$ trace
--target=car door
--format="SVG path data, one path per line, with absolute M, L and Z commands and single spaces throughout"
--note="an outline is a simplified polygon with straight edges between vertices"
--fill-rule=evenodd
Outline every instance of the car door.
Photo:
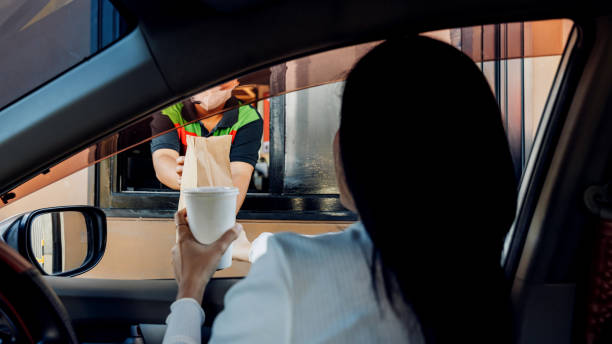
M 553 91 L 557 98 L 548 100 L 547 108 L 550 124 L 539 137 L 539 156 L 529 162 L 520 193 L 521 204 L 509 244 L 506 265 L 507 273 L 514 277 L 513 300 L 517 311 L 519 342 L 555 342 L 559 343 L 582 342 L 593 343 L 601 340 L 608 315 L 601 312 L 606 309 L 606 302 L 601 299 L 601 284 L 606 282 L 606 259 L 599 253 L 605 242 L 602 238 L 608 217 L 601 211 L 602 207 L 593 207 L 595 196 L 588 191 L 602 186 L 608 179 L 609 124 L 605 108 L 609 98 L 608 87 L 598 84 L 608 80 L 604 74 L 607 68 L 606 56 L 609 52 L 609 18 L 600 17 L 591 24 L 583 23 L 576 38 L 574 52 L 566 55 L 562 63 L 566 69 L 566 76 L 556 79 Z M 603 192 L 595 198 L 605 200 L 607 193 Z M 598 94 L 595 90 L 607 90 Z
M 116 146 L 108 152 L 102 143 L 112 141 L 116 134 L 145 119 L 148 114 L 187 96 L 228 79 L 245 75 L 296 57 L 354 43 L 374 41 L 401 33 L 425 32 L 435 29 L 461 28 L 461 24 L 486 24 L 508 22 L 524 18 L 591 16 L 590 9 L 561 4 L 546 11 L 542 4 L 520 5 L 503 2 L 489 8 L 482 8 L 479 3 L 431 5 L 419 9 L 402 2 L 386 4 L 332 4 L 317 2 L 306 5 L 298 2 L 274 3 L 264 2 L 221 4 L 190 2 L 180 5 L 126 1 L 115 3 L 126 19 L 126 32 L 123 38 L 53 80 L 3 107 L 0 116 L 9 130 L 0 131 L 0 156 L 12 162 L 0 171 L 3 200 L 16 202 L 31 190 L 14 188 L 42 171 L 46 173 L 37 179 L 55 179 L 119 152 L 121 147 L 128 151 L 138 145 Z M 554 82 L 544 116 L 547 120 L 540 136 L 531 137 L 534 156 L 523 138 L 518 139 L 517 178 L 523 176 L 521 208 L 516 225 L 508 240 L 509 247 L 505 262 L 510 277 L 521 271 L 521 264 L 540 264 L 544 261 L 530 257 L 555 248 L 528 245 L 533 234 L 534 216 L 538 207 L 549 207 L 554 198 L 543 199 L 542 191 L 561 190 L 559 176 L 549 178 L 550 171 L 562 171 L 553 161 L 569 161 L 557 144 L 570 133 L 565 121 L 588 110 L 571 104 L 586 104 L 589 98 L 576 89 L 591 89 L 593 80 L 582 79 L 587 58 L 596 59 L 606 55 L 604 47 L 590 56 L 595 39 L 605 40 L 605 20 L 591 21 L 583 19 L 573 37 L 572 49 L 559 58 L 562 67 Z M 120 340 L 130 336 L 130 326 L 142 323 L 162 323 L 177 290 L 173 280 L 152 280 L 100 279 L 48 277 L 49 281 L 67 307 L 81 338 L 93 341 Z M 550 303 L 558 304 L 543 287 L 537 298 L 550 297 L 549 303 L 528 303 L 534 296 L 524 290 L 549 285 L 534 277 L 519 274 L 515 284 L 516 297 L 524 339 L 566 337 L 525 322 L 539 312 L 548 312 Z M 222 306 L 222 296 L 237 278 L 217 278 L 207 288 L 204 306 L 208 325 Z M 129 212 L 113 203 L 111 185 L 106 190 L 108 198 L 100 200 L 105 185 L 95 176 L 106 172 L 100 166 L 93 173 L 94 205 L 107 206 L 108 212 Z M 571 329 L 572 309 L 565 309 L 558 318 L 564 329 Z M 83 160 L 71 167 L 54 165 L 70 157 Z M 32 147 L 27 132 L 40 132 L 39 145 Z M 498 54 L 496 59 L 505 60 L 526 58 L 522 54 L 512 57 Z M 575 296 L 571 290 L 557 297 L 566 302 Z M 489 67 L 483 58 L 480 62 L 485 74 Z M 566 184 L 578 189 L 576 179 Z M 584 149 L 593 145 L 587 142 L 578 145 Z M 500 104 L 515 105 L 506 98 Z M 451 18 L 440 13 L 459 13 Z M 553 178 L 557 184 L 544 188 Z M 342 221 L 355 220 L 349 217 L 336 219 Z M 496 93 L 501 99 L 503 92 L 501 88 Z M 519 132 L 526 127 L 519 121 Z M 488 32 L 483 26 L 481 34 Z

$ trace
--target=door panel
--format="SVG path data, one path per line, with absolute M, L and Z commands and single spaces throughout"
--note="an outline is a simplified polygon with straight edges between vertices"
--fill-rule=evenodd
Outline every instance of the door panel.
M 177 291 L 177 283 L 173 280 L 121 280 L 54 277 L 45 277 L 45 281 L 49 284 L 58 295 L 69 313 L 80 341 L 88 341 L 99 342 L 104 341 L 123 342 L 130 334 L 130 327 L 139 324 L 164 324 L 170 310 L 170 305 L 175 299 Z M 203 307 L 206 314 L 205 326 L 210 327 L 217 314 L 222 310 L 224 296 L 228 289 L 240 279 L 219 278 L 211 280 L 207 287 L 203 301 Z

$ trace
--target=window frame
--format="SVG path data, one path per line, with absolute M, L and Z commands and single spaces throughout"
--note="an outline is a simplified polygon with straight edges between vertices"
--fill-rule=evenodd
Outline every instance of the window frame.
M 249 220 L 354 221 L 358 219 L 358 215 L 346 209 L 341 205 L 338 194 L 282 194 L 285 168 L 285 95 L 269 98 L 271 111 L 276 112 L 270 114 L 270 157 L 269 175 L 276 176 L 270 179 L 269 193 L 247 193 L 245 200 L 237 216 L 238 219 Z M 121 190 L 117 155 L 99 162 L 96 166 L 96 184 L 95 193 L 96 205 L 102 208 L 109 217 L 142 218 L 172 218 L 178 206 L 179 191 L 127 191 Z
M 524 168 L 519 184 L 517 202 L 517 214 L 513 224 L 507 234 L 501 257 L 501 263 L 508 278 L 516 276 L 523 254 L 537 204 L 544 185 L 559 138 L 575 92 L 575 87 L 584 70 L 585 59 L 590 49 L 592 37 L 585 37 L 584 29 L 577 20 L 573 20 L 574 25 L 568 39 L 544 108 L 532 149 Z

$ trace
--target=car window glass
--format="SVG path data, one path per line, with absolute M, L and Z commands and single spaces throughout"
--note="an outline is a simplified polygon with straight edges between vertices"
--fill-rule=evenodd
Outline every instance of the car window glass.
M 343 208 L 338 201 L 331 143 L 338 125 L 344 79 L 356 61 L 380 42 L 373 42 L 304 57 L 237 78 L 238 85 L 231 93 L 234 102 L 209 115 L 226 114 L 247 107 L 261 118 L 262 126 L 253 174 L 246 199 L 238 217 L 251 240 L 264 231 L 294 231 L 305 234 L 315 234 L 343 229 L 356 219 L 355 215 Z M 69 159 L 39 177 L 38 182 L 98 162 L 37 192 L 0 208 L 0 219 L 26 209 L 58 204 L 58 197 L 45 201 L 53 195 L 64 194 L 79 195 L 79 201 L 67 200 L 65 204 L 87 203 L 101 206 L 108 215 L 108 242 L 107 251 L 99 266 L 87 273 L 87 277 L 140 279 L 155 278 L 173 278 L 168 256 L 175 237 L 172 215 L 176 209 L 179 193 L 160 182 L 152 165 L 151 136 L 177 135 L 177 125 L 167 116 L 162 128 L 153 130 L 154 113 Z M 520 178 L 531 150 L 543 110 L 572 25 L 569 20 L 548 20 L 537 22 L 511 23 L 442 30 L 423 34 L 448 42 L 471 57 L 487 78 L 500 107 L 514 162 L 516 178 Z M 248 271 L 249 263 L 235 262 L 232 268 L 217 272 L 217 276 L 242 276 Z M 184 123 L 198 125 L 207 115 L 197 115 Z M 364 157 L 364 163 L 376 163 L 375 157 Z M 161 106 L 159 113 L 179 103 Z M 409 111 L 409 107 L 398 106 L 399 111 Z
M 289 93 L 283 96 L 274 97 L 257 102 L 252 106 L 260 115 L 263 121 L 263 131 L 260 138 L 261 142 L 252 184 L 249 191 L 255 193 L 312 194 L 337 194 L 337 188 L 333 169 L 334 163 L 330 144 L 338 127 L 342 92 L 344 82 L 336 82 Z M 173 190 L 162 183 L 156 176 L 151 159 L 151 143 L 147 142 L 120 154 L 116 158 L 118 189 L 123 192 L 172 192 Z M 273 131 L 280 131 L 278 127 L 283 122 L 284 137 L 270 143 L 270 126 Z M 275 164 L 271 168 L 281 167 L 276 171 L 270 171 L 270 159 L 280 160 L 283 164 Z M 258 92 L 253 86 L 248 92 Z M 245 92 L 243 87 L 238 92 Z
M 0 56 L 0 108 L 2 108 L 102 49 L 120 37 L 126 30 L 126 25 L 108 0 L 2 0 L 0 4 L 0 45 L 2 49 Z
M 450 43 L 471 57 L 483 72 L 490 84 L 499 104 L 513 159 L 517 180 L 521 177 L 529 157 L 548 95 L 573 24 L 571 20 L 548 20 L 541 21 L 495 24 L 437 31 L 423 34 Z

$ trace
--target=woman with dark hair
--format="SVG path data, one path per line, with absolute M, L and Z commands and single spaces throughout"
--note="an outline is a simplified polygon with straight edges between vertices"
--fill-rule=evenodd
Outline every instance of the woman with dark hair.
M 361 221 L 338 233 L 309 237 L 288 233 L 276 234 L 255 242 L 252 247 L 267 246 L 267 252 L 254 262 L 248 276 L 228 291 L 223 312 L 214 320 L 211 342 L 332 342 L 489 343 L 510 342 L 512 334 L 508 288 L 499 264 L 503 239 L 514 217 L 516 188 L 511 159 L 497 104 L 483 75 L 469 58 L 446 44 L 422 36 L 390 40 L 375 48 L 356 65 L 346 81 L 339 132 L 334 141 L 337 179 L 342 204 L 359 214 Z M 183 210 L 175 215 L 180 238 L 173 252 L 179 292 L 169 317 L 165 343 L 198 343 L 203 314 L 200 306 L 204 289 L 222 252 L 241 232 L 240 224 L 209 246 L 199 245 L 190 233 Z M 369 139 L 371 130 L 377 130 L 376 140 Z
M 504 237 L 514 218 L 516 197 L 516 185 L 511 158 L 497 103 L 485 78 L 471 59 L 451 46 L 423 37 L 389 41 L 372 51 L 357 64 L 346 82 L 339 135 L 342 160 L 348 186 L 352 194 L 362 221 L 374 245 L 373 276 L 381 276 L 381 281 L 376 281 L 397 308 L 409 304 L 416 313 L 428 343 L 449 342 L 467 339 L 471 342 L 510 342 L 509 292 L 499 263 Z M 377 120 L 393 127 L 376 146 L 363 135 L 363 125 Z M 363 99 L 376 102 L 375 111 L 363 106 Z M 377 163 L 363 164 L 366 158 Z M 405 111 L 398 111 L 399 101 Z

